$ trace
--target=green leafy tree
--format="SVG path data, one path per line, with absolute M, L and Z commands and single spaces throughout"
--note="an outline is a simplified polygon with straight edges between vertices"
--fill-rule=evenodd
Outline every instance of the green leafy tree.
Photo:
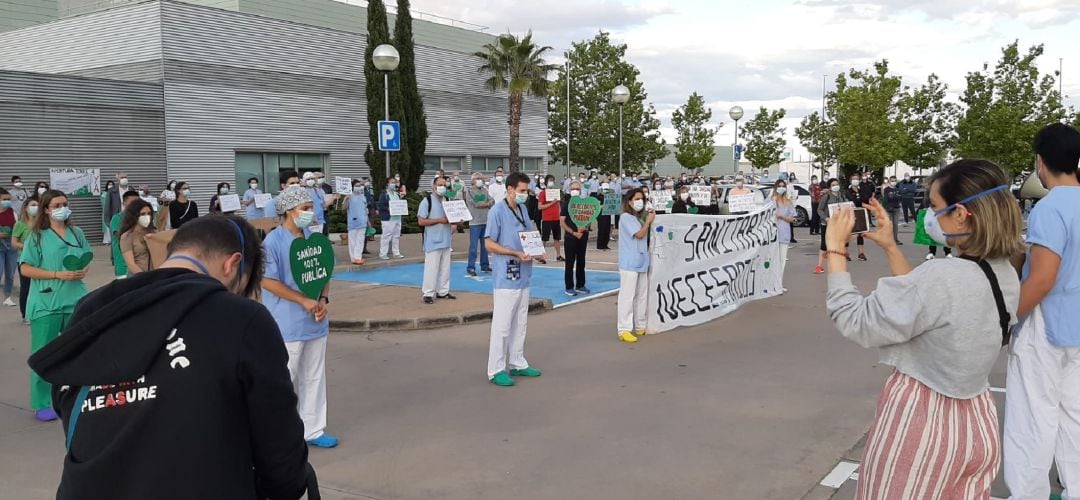
M 801 121 L 795 132 L 802 145 L 807 148 L 808 152 L 814 156 L 822 173 L 822 178 L 827 177 L 826 172 L 828 167 L 836 163 L 838 156 L 837 150 L 836 129 L 835 123 L 828 119 L 824 118 L 817 112 L 813 112 Z
M 408 170 L 402 174 L 403 181 L 410 190 L 416 190 L 425 167 L 426 140 L 429 136 L 422 97 L 419 92 L 416 74 L 415 53 L 409 0 L 398 0 L 394 31 L 394 42 L 400 56 L 400 63 L 394 74 L 398 76 L 403 109 L 402 123 L 408 142 L 402 144 L 402 148 L 408 150 Z
M 378 190 L 382 189 L 386 182 L 385 154 L 377 150 L 378 138 L 377 122 L 384 118 L 384 75 L 373 66 L 372 55 L 376 46 L 391 43 L 385 6 L 381 0 L 369 0 L 367 11 L 367 45 L 365 51 L 365 94 L 367 102 L 367 116 L 369 124 L 369 143 L 365 152 L 365 160 L 369 167 L 372 178 Z M 390 118 L 402 121 L 405 115 L 402 96 L 399 84 L 400 72 L 390 72 L 389 82 Z M 402 150 L 391 154 L 391 174 L 402 174 L 403 181 L 407 179 L 410 166 L 409 151 L 405 146 Z M 402 145 L 408 144 L 409 138 L 407 127 L 402 126 L 400 139 Z M 405 184 L 412 190 L 416 190 L 416 184 Z
M 990 159 L 1015 174 L 1033 168 L 1031 141 L 1037 131 L 1046 124 L 1065 119 L 1069 112 L 1063 107 L 1054 76 L 1041 74 L 1036 63 L 1044 50 L 1042 45 L 1032 46 L 1025 54 L 1021 53 L 1017 41 L 1002 48 L 1002 56 L 992 71 L 986 63 L 980 71 L 968 73 L 966 89 L 960 100 L 967 106 L 957 124 L 955 153 L 960 157 Z
M 765 169 L 782 161 L 786 141 L 783 136 L 785 129 L 780 126 L 780 120 L 785 117 L 786 112 L 783 108 L 770 112 L 766 107 L 761 107 L 758 113 L 740 129 L 739 136 L 746 141 L 745 148 L 745 156 L 754 169 Z
M 557 67 L 545 63 L 544 56 L 552 47 L 538 46 L 532 41 L 532 33 L 530 30 L 522 39 L 510 33 L 499 36 L 495 43 L 485 45 L 483 50 L 475 53 L 483 62 L 477 71 L 489 75 L 484 85 L 493 92 L 506 91 L 509 97 L 510 153 L 510 171 L 515 172 L 520 170 L 520 130 L 523 101 L 526 95 L 542 97 L 547 95 L 548 87 L 547 75 Z
M 946 92 L 948 88 L 935 74 L 931 74 L 924 85 L 919 88 L 906 92 L 899 100 L 899 105 L 903 135 L 903 149 L 901 159 L 909 165 L 920 170 L 938 167 L 945 159 L 955 142 L 955 129 L 960 107 L 953 103 L 945 101 Z
M 689 98 L 687 103 L 674 112 L 672 118 L 672 124 L 678 133 L 678 137 L 675 145 L 676 151 L 676 159 L 682 167 L 691 170 L 697 170 L 707 165 L 712 161 L 715 154 L 714 146 L 717 129 L 711 129 L 707 126 L 712 117 L 712 110 L 705 106 L 705 102 L 703 97 L 694 92 Z
M 852 69 L 846 74 L 837 75 L 836 89 L 827 96 L 828 108 L 835 123 L 837 154 L 838 161 L 843 165 L 848 165 L 845 172 L 856 166 L 865 169 L 880 170 L 900 159 L 904 152 L 904 136 L 898 103 L 903 91 L 900 78 L 889 74 L 888 60 L 874 63 L 874 68 L 860 71 Z
M 611 173 L 618 173 L 619 143 L 619 105 L 612 103 L 611 92 L 618 85 L 625 85 L 630 91 L 630 100 L 623 105 L 623 150 L 625 170 L 632 173 L 642 170 L 667 154 L 659 129 L 660 121 L 653 106 L 646 104 L 647 96 L 637 68 L 625 60 L 627 45 L 613 44 L 608 33 L 601 32 L 591 40 L 574 43 L 569 53 L 570 73 L 560 71 L 557 80 L 553 82 L 549 100 L 549 143 L 552 147 L 551 155 L 555 162 L 566 163 L 567 125 L 567 77 L 570 83 L 569 112 L 570 132 L 570 159 L 575 164 Z

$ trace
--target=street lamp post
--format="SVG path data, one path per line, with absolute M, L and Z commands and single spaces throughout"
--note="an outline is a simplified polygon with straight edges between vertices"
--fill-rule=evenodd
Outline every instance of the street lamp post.
M 736 159 L 736 153 L 738 149 L 739 138 L 738 135 L 738 121 L 745 115 L 742 107 L 736 105 L 729 108 L 729 116 L 735 123 L 733 151 L 733 158 L 735 163 L 734 167 L 736 172 L 738 172 L 738 159 Z
M 630 100 L 630 91 L 625 85 L 617 85 L 612 92 L 612 101 L 619 105 L 619 164 L 620 178 L 625 178 L 623 163 L 623 105 Z
M 375 48 L 372 55 L 372 62 L 376 69 L 383 72 L 384 76 L 384 112 L 386 121 L 390 121 L 389 108 L 388 77 L 389 72 L 393 71 L 398 67 L 400 60 L 399 54 L 395 47 L 389 44 L 382 44 Z M 386 177 L 388 180 L 391 174 L 390 155 L 390 151 L 385 151 L 386 173 Z

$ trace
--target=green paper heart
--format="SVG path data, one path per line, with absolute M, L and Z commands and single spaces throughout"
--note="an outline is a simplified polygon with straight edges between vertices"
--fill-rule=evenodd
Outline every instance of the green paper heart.
M 457 197 L 457 192 L 458 191 L 454 190 L 447 189 L 444 194 L 446 200 L 451 200 Z
M 0 228 L 0 233 L 11 234 L 13 230 L 13 228 L 9 226 L 3 226 L 1 227 Z
M 568 205 L 568 210 L 571 219 L 578 228 L 583 228 L 588 226 L 598 218 L 601 214 L 602 208 L 600 200 L 590 197 L 572 197 Z
M 290 247 L 290 267 L 293 278 L 301 292 L 306 296 L 312 299 L 318 299 L 332 276 L 335 262 L 334 252 L 331 243 L 327 237 L 320 233 L 313 233 L 307 239 L 299 238 L 294 239 Z
M 80 256 L 71 254 L 64 256 L 63 263 L 64 268 L 70 271 L 79 271 L 85 269 L 93 259 L 93 252 L 87 252 Z
M 482 203 L 487 201 L 488 200 L 488 196 L 484 194 L 478 194 L 473 197 L 474 201 L 478 203 Z
M 366 227 L 365 235 L 367 236 L 371 236 L 375 235 L 377 231 L 374 227 L 368 227 L 367 229 Z
M 699 212 L 699 208 L 694 206 L 689 206 L 691 207 L 687 207 L 687 212 L 690 214 L 696 214 Z

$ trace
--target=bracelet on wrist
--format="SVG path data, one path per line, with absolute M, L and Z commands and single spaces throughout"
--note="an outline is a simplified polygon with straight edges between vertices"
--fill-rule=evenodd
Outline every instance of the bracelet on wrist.
M 841 251 L 829 249 L 830 250 L 826 250 L 826 255 L 833 254 L 846 258 L 848 258 L 850 254 L 846 251 Z

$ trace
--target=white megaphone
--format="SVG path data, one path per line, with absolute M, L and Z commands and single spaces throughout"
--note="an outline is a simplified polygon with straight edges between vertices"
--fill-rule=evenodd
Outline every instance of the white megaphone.
M 1032 172 L 1026 179 L 1022 185 L 1019 192 L 1019 197 L 1022 199 L 1040 199 L 1045 196 L 1049 191 L 1043 186 L 1036 173 Z

